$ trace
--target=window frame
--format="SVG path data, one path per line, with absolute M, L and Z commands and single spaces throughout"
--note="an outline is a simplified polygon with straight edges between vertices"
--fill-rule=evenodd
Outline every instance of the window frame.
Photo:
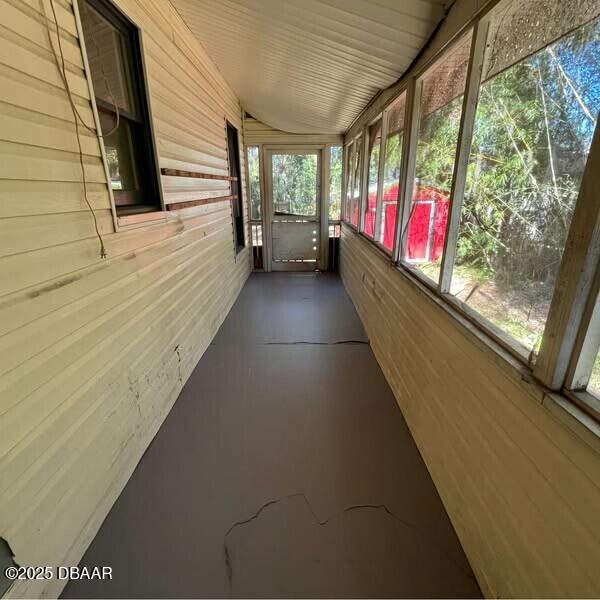
M 407 125 L 410 129 L 411 117 L 410 94 L 411 84 L 410 80 L 397 89 L 397 93 L 385 105 L 382 111 L 382 147 L 380 151 L 380 161 L 378 179 L 378 188 L 377 207 L 374 240 L 375 245 L 387 255 L 394 258 L 396 249 L 399 223 L 401 219 L 402 193 L 402 185 L 404 170 L 405 172 L 404 163 L 408 155 L 408 143 L 409 133 L 407 133 Z M 396 222 L 394 230 L 394 241 L 393 246 L 390 250 L 379 240 L 381 236 L 381 225 L 383 209 L 383 189 L 389 125 L 389 116 L 392 109 L 392 105 L 405 93 L 403 140 L 400 163 L 401 167 L 398 183 L 400 189 L 396 202 L 397 209 L 396 216 Z
M 364 131 L 360 130 L 348 144 L 352 146 L 352 150 L 349 156 L 349 160 L 355 157 L 357 149 L 362 143 L 362 148 L 356 169 L 353 168 L 352 165 L 348 164 L 349 175 L 348 176 L 348 182 L 350 186 L 350 196 L 348 199 L 347 214 L 345 214 L 345 223 L 349 226 L 356 232 L 360 232 L 362 208 L 362 202 L 364 186 L 364 152 L 365 138 Z M 352 204 L 355 197 L 354 192 L 356 182 L 355 177 L 357 171 L 361 176 L 358 193 L 358 205 L 359 215 L 358 222 L 356 226 L 351 222 L 352 214 Z
M 340 143 L 336 144 L 332 143 L 325 144 L 324 161 L 323 167 L 325 172 L 324 180 L 327 182 L 327 191 L 326 195 L 327 203 L 327 220 L 329 224 L 338 224 L 341 222 L 343 215 L 344 182 L 345 146 Z M 340 204 L 339 219 L 331 219 L 330 216 L 329 210 L 331 206 L 331 171 L 332 149 L 334 148 L 340 148 L 342 152 L 342 170 L 340 184 Z
M 105 108 L 107 103 L 97 98 L 94 91 L 81 15 L 81 8 L 79 2 L 86 2 L 126 37 L 131 54 L 127 59 L 127 66 L 130 73 L 140 115 L 138 120 L 144 145 L 147 149 L 143 159 L 135 158 L 137 174 L 146 182 L 142 192 L 153 200 L 134 205 L 143 210 L 126 211 L 120 210 L 115 201 L 103 137 L 98 136 L 103 167 L 105 174 L 115 231 L 143 225 L 148 222 L 166 221 L 166 215 L 160 165 L 156 142 L 144 50 L 143 31 L 124 11 L 111 0 L 74 0 L 74 13 L 78 37 L 81 48 L 85 77 L 87 81 L 95 127 L 98 132 L 102 132 L 99 115 L 99 108 Z M 123 111 L 124 117 L 129 118 L 127 111 Z
M 360 210 L 359 216 L 360 232 L 364 236 L 371 241 L 376 241 L 377 237 L 377 207 L 379 202 L 381 182 L 382 148 L 384 137 L 384 112 L 382 111 L 366 125 L 364 129 L 364 139 L 365 143 L 364 150 L 364 156 L 363 175 L 364 183 L 362 187 Z M 376 218 L 372 237 L 365 232 L 365 224 L 368 205 L 370 164 L 371 160 L 371 154 L 369 151 L 370 141 L 370 128 L 379 121 L 381 122 L 380 131 L 380 146 L 378 163 L 377 167 L 376 194 Z
M 242 152 L 243 144 L 240 144 L 240 132 L 238 128 L 226 118 L 224 120 L 225 138 L 228 172 L 230 178 L 229 182 L 231 198 L 231 207 L 234 249 L 236 258 L 248 245 L 248 234 L 246 227 L 244 216 L 244 187 L 242 183 Z M 235 148 L 230 148 L 230 130 L 234 136 L 233 141 Z M 232 175 L 232 160 L 237 172 L 237 176 Z M 242 224 L 238 227 L 238 218 Z M 240 213 L 236 215 L 236 207 Z M 235 154 L 231 155 L 232 149 Z M 236 179 L 231 179 L 231 177 L 236 177 Z M 240 235 L 242 239 L 240 243 Z
M 453 211 L 456 219 L 460 220 L 460 209 L 462 205 L 462 194 L 460 204 L 454 201 L 455 194 L 459 193 L 462 185 L 463 191 L 466 178 L 466 168 L 468 164 L 471 141 L 479 90 L 479 85 L 488 27 L 487 20 L 478 17 L 474 22 L 467 24 L 451 41 L 410 79 L 412 84 L 410 110 L 410 124 L 407 147 L 408 157 L 406 183 L 401 189 L 401 226 L 398 231 L 397 242 L 394 254 L 395 262 L 408 270 L 421 281 L 441 294 L 446 294 L 442 285 L 444 270 L 444 262 L 448 248 L 448 240 Z M 410 223 L 415 180 L 417 149 L 419 136 L 421 96 L 424 78 L 430 70 L 458 45 L 469 32 L 471 33 L 469 56 L 453 170 L 449 204 L 449 211 L 445 234 L 444 247 L 438 281 L 433 280 L 405 258 L 407 238 L 406 234 Z M 447 268 L 451 274 L 454 261 L 454 255 L 447 262 Z
M 531 361 L 533 354 L 507 333 L 449 293 L 450 279 L 455 260 L 461 210 L 480 88 L 482 70 L 492 9 L 498 2 L 492 2 L 456 32 L 454 36 L 403 82 L 383 105 L 382 144 L 380 163 L 385 163 L 385 139 L 383 129 L 387 130 L 386 112 L 395 100 L 406 92 L 406 109 L 395 240 L 391 255 L 381 244 L 365 235 L 360 236 L 369 243 L 384 251 L 394 267 L 448 306 L 449 312 L 459 320 L 473 324 L 478 331 L 492 341 L 492 347 L 505 359 L 516 359 L 515 368 L 526 369 L 543 388 L 549 404 L 559 406 L 564 402 L 557 393 L 570 400 L 576 406 L 566 411 L 589 430 L 589 416 L 596 425 L 600 419 L 600 399 L 583 388 L 589 377 L 590 353 L 595 355 L 600 345 L 600 331 L 594 334 L 594 343 L 590 342 L 590 327 L 600 327 L 600 199 L 596 190 L 600 188 L 600 117 L 597 117 L 594 135 L 580 187 L 537 359 L 532 367 Z M 420 100 L 419 79 L 458 42 L 471 29 L 472 38 L 451 189 L 449 212 L 439 281 L 435 282 L 402 260 L 403 231 L 408 220 L 414 180 L 418 126 L 418 108 Z M 356 132 L 353 142 L 376 118 Z M 346 219 L 345 224 L 356 230 Z M 378 191 L 382 189 L 380 175 Z M 588 365 L 584 373 L 583 360 Z

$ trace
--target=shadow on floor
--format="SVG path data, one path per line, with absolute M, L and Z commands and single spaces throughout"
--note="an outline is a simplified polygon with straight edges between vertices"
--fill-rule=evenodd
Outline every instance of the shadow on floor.
M 399 409 L 368 344 L 361 323 L 338 277 L 331 274 L 253 274 L 208 350 L 198 364 L 169 415 L 82 560 L 82 565 L 113 567 L 113 581 L 70 582 L 62 597 L 481 597 L 481 593 L 432 482 Z

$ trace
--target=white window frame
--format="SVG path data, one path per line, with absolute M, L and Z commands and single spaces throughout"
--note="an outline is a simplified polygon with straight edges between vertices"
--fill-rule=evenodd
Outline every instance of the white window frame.
M 492 9 L 497 3 L 492 2 L 468 23 L 437 53 L 401 86 L 383 108 L 382 139 L 378 185 L 378 219 L 374 240 L 366 236 L 361 237 L 390 254 L 379 242 L 380 202 L 387 130 L 387 109 L 402 93 L 406 93 L 406 108 L 395 241 L 390 260 L 395 267 L 416 280 L 456 310 L 457 318 L 465 318 L 496 343 L 501 356 L 511 356 L 526 367 L 550 394 L 557 392 L 571 399 L 596 420 L 600 419 L 600 399 L 585 390 L 600 343 L 600 195 L 597 191 L 600 187 L 600 123 L 598 119 L 582 180 L 539 352 L 534 366 L 530 365 L 534 354 L 508 334 L 471 308 L 450 294 L 450 283 L 455 260 L 459 226 L 481 80 L 482 69 Z M 408 223 L 413 190 L 418 133 L 420 96 L 423 75 L 470 30 L 472 30 L 471 46 L 451 190 L 449 213 L 439 281 L 434 282 L 402 259 L 406 242 L 404 231 Z M 367 142 L 367 124 L 351 141 L 355 142 L 363 134 L 363 145 Z M 365 187 L 364 167 L 361 202 L 366 202 Z M 361 205 L 361 229 L 364 210 Z M 565 402 L 558 397 L 556 404 Z M 365 160 L 367 146 L 362 152 Z M 581 423 L 587 419 L 576 417 Z M 354 229 L 348 220 L 344 222 Z

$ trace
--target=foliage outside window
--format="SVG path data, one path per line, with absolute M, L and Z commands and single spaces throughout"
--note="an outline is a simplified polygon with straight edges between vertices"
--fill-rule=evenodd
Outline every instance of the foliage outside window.
M 380 211 L 381 209 L 381 219 L 379 237 L 379 242 L 390 251 L 393 249 L 398 209 L 398 201 L 401 167 L 404 132 L 404 126 L 406 103 L 406 92 L 403 92 L 391 105 L 386 112 L 387 130 L 385 148 L 382 197 Z
M 353 183 L 353 172 L 352 167 L 353 163 L 354 143 L 350 142 L 346 147 L 344 156 L 345 166 L 345 189 L 344 206 L 343 217 L 346 222 L 350 222 L 351 203 L 351 199 Z
M 261 220 L 261 201 L 260 178 L 260 169 L 259 146 L 249 146 L 247 149 L 247 162 L 249 179 L 250 197 L 251 220 Z
M 428 70 L 418 83 L 420 90 L 420 100 L 418 108 L 418 130 L 414 181 L 408 222 L 402 231 L 404 250 L 403 261 L 410 263 L 434 281 L 439 281 L 440 265 L 444 248 L 455 159 L 470 52 L 472 34 L 470 32 L 464 36 Z
M 367 192 L 364 220 L 364 233 L 373 239 L 375 231 L 377 204 L 378 180 L 381 144 L 382 126 L 382 120 L 380 117 L 376 122 L 369 126 L 368 131 L 368 158 L 369 162 L 368 167 Z
M 330 151 L 329 188 L 329 219 L 335 221 L 340 220 L 341 204 L 342 163 L 343 148 L 340 146 L 331 146 Z
M 305 217 L 316 217 L 317 195 L 317 177 L 318 159 L 317 154 L 272 154 L 272 177 L 274 210 L 276 216 Z
M 589 21 L 591 4 L 541 0 L 534 12 L 529 4 L 510 2 L 501 3 L 490 14 L 490 26 L 460 224 L 456 258 L 452 274 L 451 293 L 517 340 L 528 350 L 539 349 L 570 224 L 600 105 L 600 20 Z M 598 386 L 599 373 L 597 368 L 591 380 Z M 553 14 L 546 22 L 543 14 Z
M 362 178 L 361 174 L 363 139 L 359 136 L 354 141 L 353 147 L 354 151 L 352 155 L 352 189 L 350 203 L 350 223 L 357 228 L 359 227 L 360 213 L 360 198 Z

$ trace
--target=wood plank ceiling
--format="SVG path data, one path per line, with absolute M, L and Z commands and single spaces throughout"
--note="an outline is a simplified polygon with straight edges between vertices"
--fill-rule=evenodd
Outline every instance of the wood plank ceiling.
M 342 133 L 347 129 L 377 91 L 388 86 L 398 79 L 411 63 L 443 16 L 450 0 L 172 0 L 173 4 L 240 98 L 245 110 L 271 127 L 295 133 Z

